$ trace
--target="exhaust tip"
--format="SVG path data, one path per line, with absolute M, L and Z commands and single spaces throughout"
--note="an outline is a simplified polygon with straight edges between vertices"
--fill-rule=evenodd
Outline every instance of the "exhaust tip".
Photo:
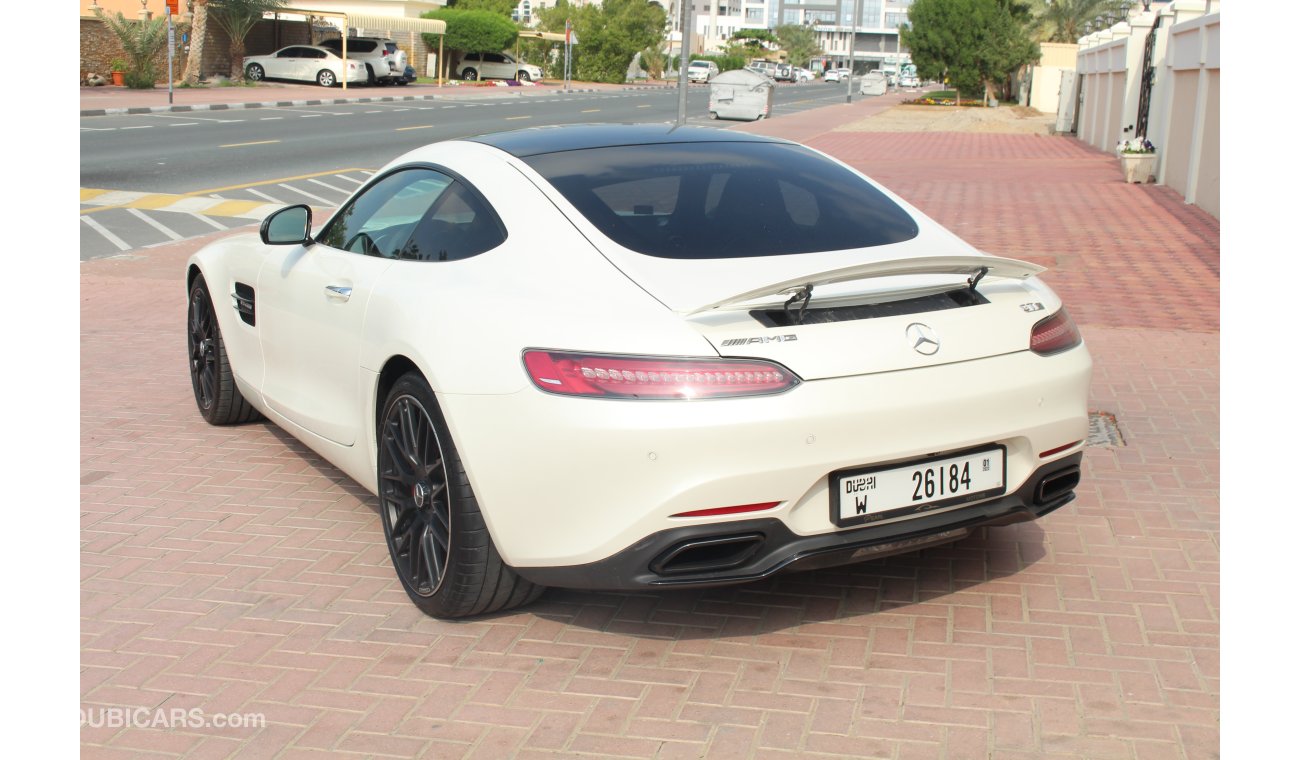
M 1034 492 L 1035 505 L 1042 506 L 1058 500 L 1070 494 L 1078 485 L 1080 481 L 1080 467 L 1072 466 L 1051 473 L 1041 479 L 1037 485 Z
M 763 542 L 765 536 L 760 533 L 742 534 L 689 540 L 678 543 L 657 557 L 649 566 L 652 571 L 661 575 L 673 575 L 721 570 L 742 565 L 755 555 Z

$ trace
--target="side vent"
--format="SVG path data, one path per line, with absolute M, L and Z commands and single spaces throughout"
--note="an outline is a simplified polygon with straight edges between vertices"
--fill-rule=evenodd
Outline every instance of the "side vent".
M 250 286 L 236 281 L 234 292 L 232 296 L 235 308 L 244 322 L 251 326 L 255 326 L 256 321 L 254 289 Z

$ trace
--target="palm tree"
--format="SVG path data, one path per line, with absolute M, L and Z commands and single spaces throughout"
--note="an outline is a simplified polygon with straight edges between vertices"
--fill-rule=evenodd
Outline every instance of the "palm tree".
M 194 0 L 195 4 L 193 19 L 191 25 L 191 36 L 190 49 L 183 78 L 184 82 L 190 85 L 197 85 L 202 73 L 202 67 L 207 31 L 207 21 L 208 13 L 207 6 L 208 0 Z
M 1043 42 L 1062 42 L 1073 43 L 1085 34 L 1084 26 L 1096 17 L 1111 14 L 1118 16 L 1122 15 L 1120 7 L 1123 0 L 1035 0 L 1034 27 L 1036 39 Z
M 226 31 L 230 41 L 231 80 L 238 83 L 244 80 L 243 60 L 245 51 L 244 43 L 247 36 L 254 26 L 263 18 L 264 14 L 281 9 L 286 4 L 286 0 L 210 0 L 213 19 Z
M 158 16 L 148 20 L 128 20 L 121 12 L 107 13 L 96 7 L 96 14 L 106 26 L 118 39 L 126 55 L 131 61 L 125 76 L 125 82 L 128 87 L 136 89 L 149 89 L 154 87 L 156 81 L 155 58 L 167 43 L 167 21 L 165 16 Z

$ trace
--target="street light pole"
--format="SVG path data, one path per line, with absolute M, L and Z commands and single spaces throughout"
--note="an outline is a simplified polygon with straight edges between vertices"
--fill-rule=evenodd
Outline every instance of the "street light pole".
M 855 0 L 849 43 L 849 71 L 847 79 L 846 96 L 846 104 L 851 104 L 852 100 L 852 86 L 855 63 L 855 51 L 856 35 L 861 13 L 861 0 Z
M 679 82 L 677 126 L 683 126 L 686 122 L 688 93 L 689 89 L 688 69 L 689 63 L 689 51 L 693 4 L 694 0 L 678 0 L 681 4 L 681 40 L 679 62 Z

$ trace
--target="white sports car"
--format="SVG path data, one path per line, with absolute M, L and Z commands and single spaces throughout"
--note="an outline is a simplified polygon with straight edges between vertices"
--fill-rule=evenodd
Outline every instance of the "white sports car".
M 1035 519 L 1069 502 L 1079 480 L 1091 359 L 1073 322 L 1032 264 L 982 254 L 853 168 L 796 143 L 730 131 L 658 125 L 581 125 L 524 130 L 428 145 L 386 165 L 314 234 L 309 207 L 292 205 L 267 217 L 258 235 L 230 236 L 194 254 L 187 269 L 189 363 L 198 409 L 214 425 L 267 416 L 378 496 L 384 533 L 398 577 L 413 601 L 431 616 L 454 617 L 500 610 L 532 600 L 547 586 L 599 589 L 657 589 L 740 583 L 781 572 L 852 563 L 960 539 L 974 528 Z

